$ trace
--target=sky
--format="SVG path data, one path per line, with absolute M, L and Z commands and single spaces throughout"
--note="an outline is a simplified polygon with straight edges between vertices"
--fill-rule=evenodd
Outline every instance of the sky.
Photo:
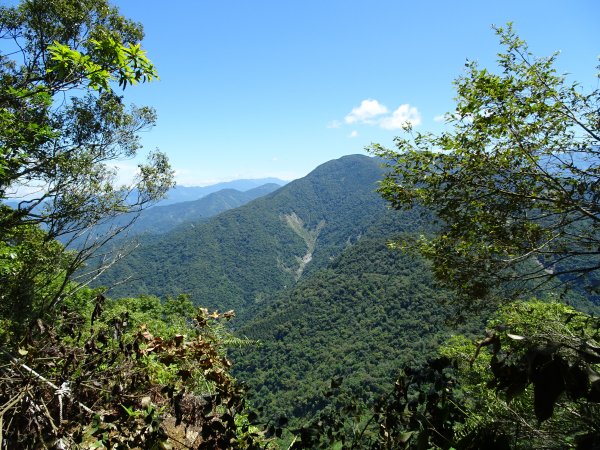
M 394 137 L 402 134 L 401 125 L 409 119 L 416 130 L 439 132 L 445 125 L 439 118 L 453 109 L 453 80 L 464 72 L 466 60 L 477 60 L 481 66 L 493 68 L 500 47 L 491 25 L 503 25 L 510 21 L 535 55 L 546 56 L 560 50 L 558 69 L 589 90 L 598 87 L 597 68 L 600 49 L 597 33 L 600 5 L 597 0 L 442 1 L 334 0 L 209 0 L 112 0 L 124 15 L 143 24 L 146 35 L 143 45 L 158 71 L 161 80 L 127 89 L 123 95 L 132 104 L 154 106 L 159 114 L 157 126 L 141 136 L 146 150 L 158 148 L 168 154 L 179 185 L 204 185 L 241 178 L 275 177 L 290 180 L 304 176 L 320 164 L 347 154 L 366 153 L 365 147 L 375 142 L 392 148 Z M 133 170 L 136 161 L 121 161 L 124 176 Z

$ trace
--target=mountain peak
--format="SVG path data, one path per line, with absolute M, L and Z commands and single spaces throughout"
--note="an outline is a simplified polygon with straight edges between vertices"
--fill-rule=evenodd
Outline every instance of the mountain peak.
M 238 208 L 231 209 L 204 221 L 194 223 L 194 227 L 183 226 L 161 236 L 160 240 L 144 240 L 134 254 L 119 263 L 101 282 L 110 286 L 130 273 L 140 279 L 139 283 L 118 287 L 112 295 L 128 295 L 145 291 L 165 296 L 189 292 L 194 302 L 210 307 L 236 309 L 241 313 L 258 298 L 295 283 L 299 279 L 326 265 L 352 242 L 356 242 L 387 213 L 383 199 L 376 193 L 377 181 L 381 179 L 383 172 L 377 159 L 362 155 L 348 155 L 321 165 L 303 178 L 295 180 L 267 195 Z

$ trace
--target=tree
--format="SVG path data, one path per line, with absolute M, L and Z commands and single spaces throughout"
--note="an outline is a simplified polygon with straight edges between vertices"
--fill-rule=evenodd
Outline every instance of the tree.
M 600 441 L 600 424 L 598 417 L 600 406 L 600 350 L 598 339 L 599 319 L 580 312 L 561 303 L 534 300 L 503 305 L 488 323 L 488 331 L 485 338 L 475 343 L 463 336 L 456 336 L 443 346 L 439 352 L 453 361 L 458 370 L 456 382 L 467 395 L 459 400 L 465 417 L 454 425 L 454 434 L 466 443 L 482 435 L 495 436 L 495 441 L 511 443 L 507 448 L 595 448 Z
M 127 227 L 100 227 L 118 214 L 138 211 L 163 196 L 172 183 L 172 172 L 164 154 L 153 152 L 147 165 L 140 165 L 138 177 L 131 186 L 116 188 L 112 162 L 134 156 L 140 147 L 138 132 L 154 124 L 155 112 L 147 107 L 126 107 L 117 89 L 156 78 L 156 71 L 139 46 L 143 27 L 122 17 L 106 0 L 24 0 L 18 7 L 0 7 L 0 402 L 0 446 L 11 448 L 172 448 L 175 441 L 183 448 L 263 448 L 267 445 L 245 417 L 243 392 L 232 377 L 224 344 L 241 344 L 218 321 L 231 319 L 233 312 L 209 314 L 205 309 L 196 309 L 185 295 L 165 301 L 148 296 L 113 301 L 85 284 L 109 264 L 97 251 Z M 92 255 L 102 261 L 98 269 L 82 272 L 83 265 Z M 13 197 L 20 197 L 17 206 L 4 204 Z
M 554 64 L 558 54 L 545 58 L 535 58 L 510 26 L 495 29 L 506 51 L 498 55 L 499 73 L 479 68 L 476 62 L 467 62 L 466 73 L 455 81 L 457 95 L 455 112 L 446 115 L 446 122 L 454 128 L 439 134 L 409 132 L 408 137 L 395 138 L 397 149 L 391 150 L 375 144 L 371 152 L 388 160 L 389 171 L 380 187 L 380 192 L 397 209 L 409 209 L 416 205 L 423 205 L 435 212 L 440 220 L 440 231 L 435 236 L 422 238 L 417 246 L 434 262 L 434 269 L 439 279 L 456 288 L 472 301 L 488 296 L 499 281 L 518 280 L 539 286 L 553 279 L 568 283 L 594 273 L 600 266 L 600 89 L 585 94 L 577 83 L 569 83 L 564 76 L 557 75 Z
M 457 385 L 476 396 L 454 399 L 465 416 L 452 427 L 460 441 L 456 448 L 481 448 L 478 439 L 491 437 L 496 448 L 537 446 L 591 448 L 598 443 L 597 405 L 598 401 L 598 323 L 594 318 L 550 302 L 510 303 L 524 298 L 525 293 L 544 288 L 555 292 L 560 285 L 581 289 L 585 284 L 588 296 L 597 285 L 600 262 L 600 88 L 586 94 L 577 83 L 570 83 L 553 68 L 558 54 L 545 58 L 535 58 L 510 26 L 495 29 L 505 50 L 498 55 L 498 74 L 468 62 L 466 73 L 456 80 L 456 110 L 445 118 L 452 129 L 439 134 L 415 133 L 407 126 L 408 137 L 396 138 L 396 151 L 373 145 L 372 152 L 387 159 L 389 170 L 379 190 L 395 209 L 409 209 L 421 205 L 433 211 L 439 219 L 438 231 L 416 241 L 395 244 L 414 245 L 431 260 L 437 279 L 458 291 L 463 305 L 488 304 L 490 299 L 509 304 L 492 321 L 486 337 L 476 345 L 464 340 L 445 349 L 459 367 Z M 401 410 L 392 405 L 390 417 L 401 417 Z
M 157 72 L 139 45 L 144 34 L 141 25 L 124 18 L 105 0 L 30 0 L 13 7 L 0 6 L 0 202 L 19 196 L 18 205 L 12 208 L 0 203 L 0 298 L 6 310 L 24 310 L 37 306 L 41 312 L 54 308 L 69 292 L 69 286 L 80 287 L 108 266 L 114 259 L 104 258 L 95 271 L 79 272 L 77 285 L 69 284 L 77 270 L 98 250 L 126 227 L 110 228 L 106 234 L 96 234 L 89 230 L 123 212 L 138 211 L 163 195 L 172 184 L 172 173 L 165 155 L 157 151 L 150 154 L 148 164 L 140 165 L 138 178 L 128 187 L 115 187 L 116 172 L 111 165 L 120 159 L 133 157 L 140 148 L 138 132 L 152 126 L 157 118 L 153 109 L 146 107 L 127 107 L 116 89 L 155 79 Z M 68 251 L 53 241 L 60 237 L 67 247 L 77 242 L 77 251 Z M 44 253 L 49 258 L 35 263 L 35 255 Z M 38 279 L 43 272 L 45 280 Z

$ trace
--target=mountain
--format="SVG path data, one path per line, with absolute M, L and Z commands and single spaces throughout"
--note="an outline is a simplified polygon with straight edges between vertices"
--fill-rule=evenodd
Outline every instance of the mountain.
M 194 222 L 207 219 L 229 209 L 233 209 L 272 192 L 280 188 L 280 184 L 268 183 L 243 192 L 235 189 L 222 189 L 207 195 L 197 200 L 151 207 L 141 212 L 138 217 L 128 230 L 128 235 L 147 233 L 164 233 L 186 222 Z M 125 224 L 134 216 L 124 215 L 108 224 L 113 227 Z
M 180 227 L 155 239 L 142 239 L 138 249 L 98 280 L 101 285 L 112 286 L 128 277 L 132 281 L 111 288 L 110 295 L 118 296 L 148 293 L 164 296 L 188 293 L 194 302 L 211 308 L 236 309 L 240 315 L 266 296 L 296 282 L 319 268 L 324 267 L 347 247 L 357 243 L 368 229 L 374 227 L 388 214 L 396 214 L 405 218 L 397 221 L 401 229 L 412 230 L 429 221 L 430 217 L 421 216 L 417 213 L 399 213 L 389 210 L 375 190 L 383 172 L 379 160 L 362 155 L 351 155 L 322 164 L 304 178 L 293 181 L 274 192 L 235 209 L 230 210 L 208 220 L 184 227 Z
M 143 237 L 137 250 L 116 265 L 99 280 L 99 284 L 114 286 L 108 293 L 114 297 L 147 293 L 164 297 L 186 292 L 196 304 L 213 309 L 235 309 L 237 317 L 230 325 L 236 334 L 260 341 L 260 346 L 250 346 L 233 355 L 238 378 L 247 382 L 254 393 L 254 405 L 264 407 L 265 417 L 285 416 L 297 419 L 311 417 L 326 404 L 322 392 L 332 377 L 344 377 L 344 388 L 366 400 L 388 388 L 400 364 L 424 360 L 447 335 L 446 322 L 454 313 L 440 305 L 450 294 L 434 286 L 428 263 L 419 257 L 389 250 L 386 244 L 391 238 L 433 231 L 434 221 L 430 213 L 418 209 L 402 212 L 389 209 L 375 189 L 383 173 L 380 160 L 361 155 L 350 155 L 323 164 L 306 176 L 256 200 L 203 221 L 188 224 L 156 237 Z M 115 284 L 126 277 L 131 277 L 130 284 Z
M 251 179 L 242 179 L 219 183 L 207 186 L 177 186 L 169 190 L 166 198 L 156 204 L 163 206 L 181 202 L 194 201 L 215 192 L 225 189 L 231 189 L 244 192 L 268 184 L 275 184 L 279 186 L 285 185 L 288 181 L 270 177 L 271 178 Z
M 302 426 L 321 412 L 329 410 L 339 413 L 353 396 L 368 405 L 390 389 L 403 364 L 416 367 L 435 354 L 438 346 L 453 334 L 479 336 L 489 311 L 452 307 L 452 293 L 435 284 L 429 262 L 416 254 L 391 250 L 386 244 L 393 239 L 414 237 L 435 231 L 436 221 L 430 212 L 418 208 L 408 211 L 391 210 L 375 190 L 383 174 L 379 159 L 358 155 L 350 155 L 321 165 L 305 177 L 244 205 L 205 220 L 182 225 L 157 237 L 143 237 L 137 250 L 98 280 L 100 285 L 113 286 L 108 296 L 119 297 L 146 293 L 165 297 L 187 292 L 195 304 L 211 309 L 236 310 L 237 318 L 229 324 L 235 335 L 249 338 L 258 343 L 233 351 L 235 377 L 248 385 L 253 403 L 264 422 L 277 423 L 280 417 L 287 417 L 292 428 Z M 332 396 L 330 386 L 340 384 L 339 392 Z M 127 277 L 132 278 L 129 284 L 115 284 Z
M 301 281 L 291 289 L 276 294 L 239 327 L 235 332 L 261 343 L 235 352 L 232 356 L 235 376 L 246 383 L 250 389 L 255 407 L 266 412 L 266 419 L 282 416 L 297 419 L 311 417 L 326 405 L 328 399 L 323 395 L 332 379 L 341 378 L 343 390 L 368 401 L 390 388 L 400 366 L 409 363 L 415 367 L 434 354 L 439 344 L 447 339 L 450 333 L 448 322 L 454 315 L 453 308 L 441 306 L 452 294 L 436 287 L 427 262 L 417 255 L 389 250 L 384 236 L 366 236 L 355 245 L 348 248 L 327 266 Z M 479 329 L 480 323 L 474 317 L 470 322 L 452 330 L 456 333 Z
M 218 214 L 229 209 L 235 208 L 278 189 L 288 182 L 275 178 L 260 178 L 262 179 L 237 180 L 201 187 L 194 187 L 178 186 L 170 190 L 167 198 L 144 210 L 140 213 L 124 214 L 107 220 L 93 228 L 90 232 L 91 236 L 105 233 L 112 229 L 121 227 L 129 223 L 138 214 L 137 219 L 127 228 L 127 236 L 143 233 L 164 233 L 187 221 L 201 220 Z M 14 209 L 18 207 L 20 200 L 6 199 L 0 202 Z M 87 234 L 71 244 L 76 247 L 78 242 L 86 240 Z M 67 235 L 60 238 L 63 243 L 69 242 L 71 236 Z

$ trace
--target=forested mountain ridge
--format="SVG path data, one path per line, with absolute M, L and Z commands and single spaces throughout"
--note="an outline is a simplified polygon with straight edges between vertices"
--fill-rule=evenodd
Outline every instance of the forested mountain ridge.
M 184 223 L 205 220 L 224 211 L 238 207 L 274 191 L 280 188 L 280 184 L 268 183 L 246 191 L 241 191 L 229 188 L 216 191 L 192 201 L 183 201 L 178 203 L 160 204 L 140 212 L 133 223 L 127 229 L 128 237 L 144 233 L 160 234 L 165 233 Z M 123 226 L 132 220 L 136 213 L 120 215 L 102 226 L 103 228 Z
M 276 294 L 253 313 L 235 332 L 261 343 L 257 346 L 249 346 L 234 354 L 235 373 L 250 386 L 255 406 L 261 408 L 268 417 L 282 416 L 306 420 L 314 415 L 329 402 L 324 394 L 331 379 L 341 377 L 344 390 L 368 401 L 389 389 L 402 364 L 420 365 L 434 354 L 438 345 L 446 340 L 449 334 L 448 320 L 452 318 L 453 308 L 441 304 L 452 296 L 450 292 L 435 287 L 429 264 L 419 256 L 391 250 L 386 246 L 387 238 L 369 233 L 355 245 L 349 247 L 326 267 L 303 279 L 291 289 Z M 477 329 L 481 324 L 480 319 L 474 318 L 460 330 Z M 390 220 L 386 225 L 388 238 L 392 224 Z
M 321 165 L 304 178 L 292 182 L 277 191 L 241 207 L 227 211 L 206 221 L 180 227 L 162 236 L 160 240 L 142 239 L 140 247 L 99 279 L 99 283 L 110 286 L 128 276 L 132 277 L 132 283 L 116 286 L 109 295 L 126 295 L 132 292 L 147 292 L 165 296 L 188 292 L 195 303 L 211 307 L 241 310 L 266 295 L 293 284 L 298 276 L 301 265 L 305 265 L 300 272 L 306 274 L 324 266 L 347 246 L 355 242 L 386 213 L 386 206 L 375 190 L 382 173 L 379 160 L 362 155 L 350 155 Z

